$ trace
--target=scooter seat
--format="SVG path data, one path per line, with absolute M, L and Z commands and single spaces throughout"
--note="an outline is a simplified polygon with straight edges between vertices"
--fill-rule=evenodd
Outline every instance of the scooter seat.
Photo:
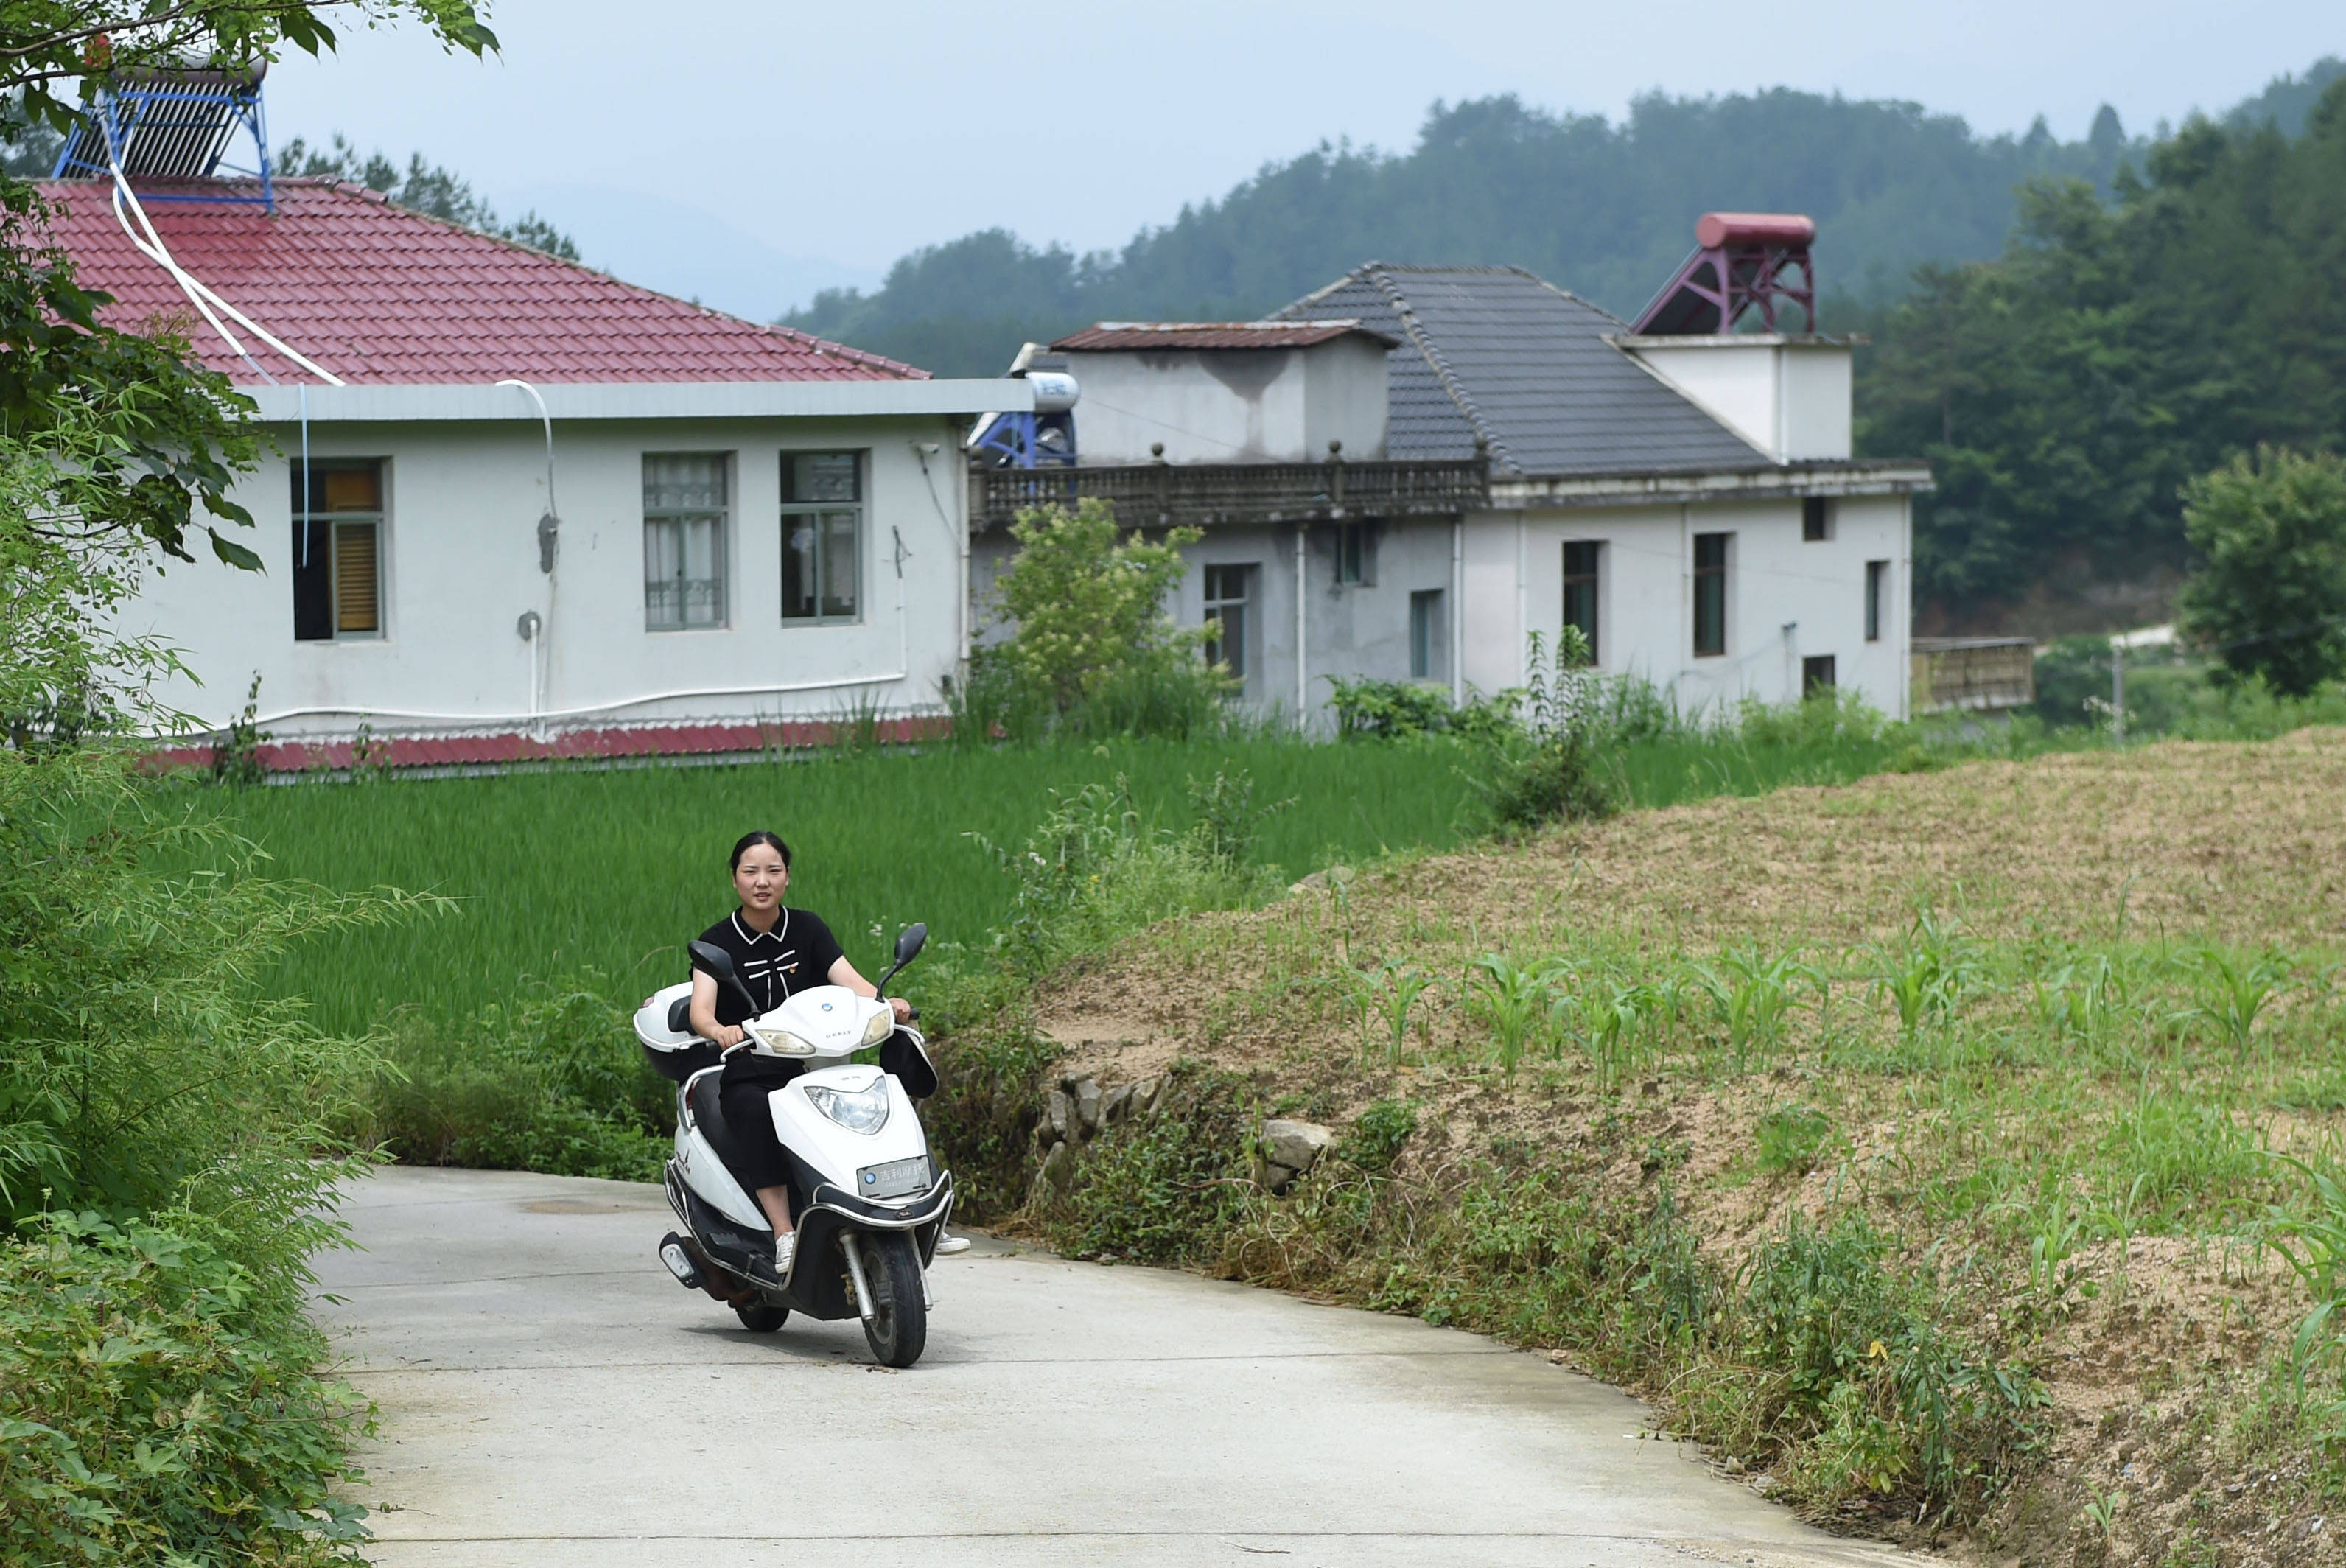
M 672 1033 L 690 1033 L 689 1009 L 691 997 L 688 994 L 679 997 L 670 1005 L 667 1017 L 668 1029 Z
M 733 1136 L 722 1112 L 720 1097 L 721 1073 L 709 1072 L 697 1076 L 688 1089 L 688 1102 L 696 1125 L 727 1169 L 738 1175 L 740 1167 Z

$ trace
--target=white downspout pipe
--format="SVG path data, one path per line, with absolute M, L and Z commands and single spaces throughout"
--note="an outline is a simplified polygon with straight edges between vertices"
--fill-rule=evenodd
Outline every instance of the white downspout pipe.
M 1464 708 L 1465 687 L 1463 666 L 1465 606 L 1464 601 L 1464 518 L 1463 514 L 1454 519 L 1452 534 L 1452 593 L 1447 631 L 1450 648 L 1452 698 L 1454 707 Z
M 495 383 L 499 388 L 511 387 L 523 391 L 531 398 L 540 416 L 545 436 L 547 490 L 546 512 L 537 524 L 543 573 L 546 577 L 546 609 L 529 640 L 532 645 L 532 684 L 530 710 L 534 721 L 550 699 L 551 648 L 548 642 L 553 629 L 559 521 L 555 487 L 555 454 L 550 416 L 541 394 L 533 384 L 518 378 L 505 378 Z
M 1530 677 L 1528 664 L 1528 586 L 1526 579 L 1527 563 L 1527 515 L 1519 510 L 1517 514 L 1515 578 L 1516 649 L 1519 665 L 1518 684 L 1527 684 Z
M 1307 566 L 1307 527 L 1300 523 L 1296 525 L 1294 555 L 1295 596 L 1296 724 L 1299 734 L 1305 728 L 1309 678 L 1306 655 L 1307 613 L 1306 575 Z

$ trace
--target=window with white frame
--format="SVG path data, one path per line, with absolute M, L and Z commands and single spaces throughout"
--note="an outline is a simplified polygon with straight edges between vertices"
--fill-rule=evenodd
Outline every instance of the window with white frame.
M 729 459 L 726 453 L 647 453 L 643 460 L 644 538 L 646 626 L 654 631 L 712 628 L 727 625 L 726 564 L 729 496 Z
M 852 622 L 858 618 L 860 570 L 864 527 L 863 453 L 852 451 L 782 453 L 782 620 L 797 624 Z
M 383 461 L 339 459 L 291 464 L 294 636 L 297 640 L 314 641 L 382 637 L 382 632 Z

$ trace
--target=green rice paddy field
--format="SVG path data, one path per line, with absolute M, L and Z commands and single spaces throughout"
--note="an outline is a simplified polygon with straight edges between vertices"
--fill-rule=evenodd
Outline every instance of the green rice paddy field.
M 307 996 L 328 1028 L 362 1029 L 400 1007 L 430 1023 L 456 1023 L 528 981 L 575 983 L 627 1002 L 684 975 L 681 943 L 730 907 L 724 856 L 740 832 L 770 827 L 791 842 L 797 865 L 790 901 L 823 913 L 867 973 L 877 969 L 897 926 L 926 920 L 937 943 L 984 950 L 1014 888 L 974 834 L 1015 849 L 1049 809 L 1052 794 L 1125 775 L 1140 810 L 1168 829 L 1188 825 L 1188 781 L 1244 768 L 1253 778 L 1257 802 L 1290 802 L 1265 821 L 1252 857 L 1294 876 L 1392 850 L 1453 846 L 1476 830 L 1467 750 L 1448 742 L 1325 744 L 1262 738 L 841 754 L 734 766 L 553 771 L 466 779 L 316 782 L 204 795 L 272 857 L 276 871 L 344 891 L 387 885 L 444 895 L 452 907 L 407 927 L 337 936 L 303 950 L 270 980 L 273 992 Z M 1617 758 L 1631 799 L 1640 805 L 1858 778 L 1892 761 L 1887 739 L 1846 732 L 1753 744 L 1734 734 L 1633 746 Z

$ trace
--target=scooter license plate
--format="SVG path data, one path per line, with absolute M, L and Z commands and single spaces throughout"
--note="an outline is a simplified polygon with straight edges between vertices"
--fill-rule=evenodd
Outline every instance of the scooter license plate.
M 923 1192 L 933 1185 L 930 1163 L 926 1156 L 917 1156 L 862 1168 L 858 1174 L 858 1195 L 867 1198 L 889 1198 Z

